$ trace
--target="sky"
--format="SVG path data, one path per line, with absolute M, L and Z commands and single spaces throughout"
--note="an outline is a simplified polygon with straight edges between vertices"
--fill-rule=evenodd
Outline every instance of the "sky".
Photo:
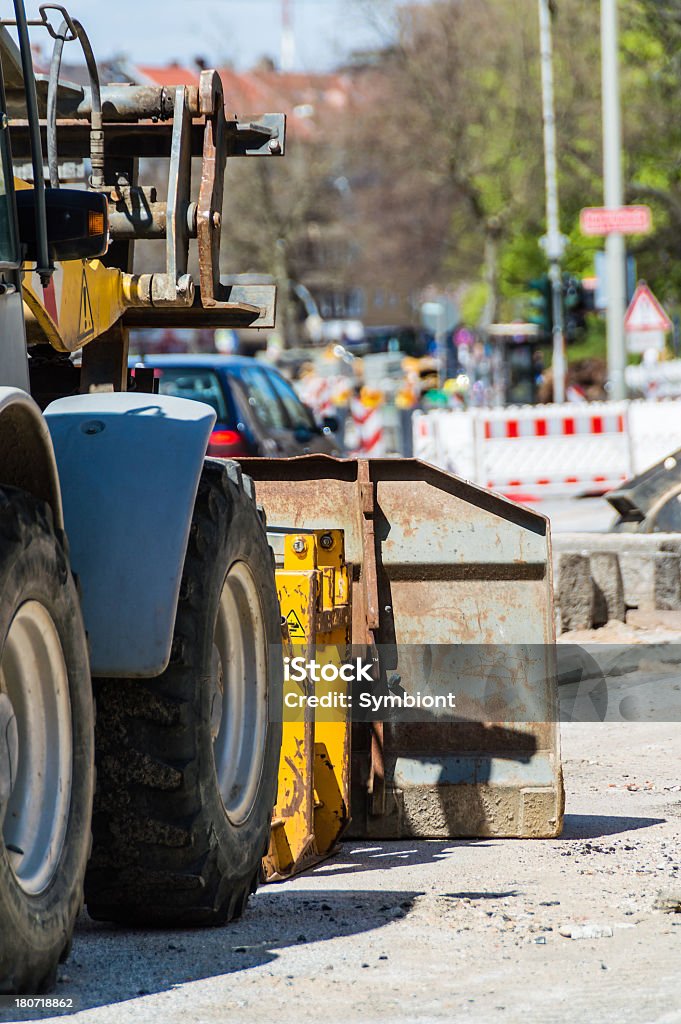
M 189 61 L 196 56 L 203 56 L 210 65 L 232 63 L 239 69 L 252 67 L 262 55 L 272 56 L 278 63 L 281 47 L 281 16 L 283 0 L 121 0 L 63 0 L 70 14 L 81 21 L 91 40 L 97 58 L 104 59 L 124 53 L 138 63 L 150 65 Z M 341 62 L 354 50 L 370 47 L 381 38 L 364 12 L 362 0 L 289 0 L 293 13 L 296 49 L 295 68 L 308 71 L 327 70 Z M 45 29 L 31 29 L 31 39 L 50 51 L 52 43 Z M 25 0 L 28 18 L 37 17 L 41 0 Z M 68 63 L 75 58 L 68 52 L 77 45 L 72 43 L 65 49 L 64 58 Z M 60 15 L 52 11 L 56 23 Z

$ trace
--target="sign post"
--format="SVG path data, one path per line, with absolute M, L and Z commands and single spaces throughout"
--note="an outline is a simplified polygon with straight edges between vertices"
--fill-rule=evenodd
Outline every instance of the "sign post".
M 628 351 L 641 354 L 650 349 L 660 351 L 664 350 L 665 335 L 673 329 L 672 322 L 659 301 L 645 282 L 640 282 L 624 319 L 624 325 L 627 337 Z
M 627 206 L 620 205 L 622 196 L 621 169 L 621 138 L 619 124 L 619 94 L 616 82 L 606 81 L 606 75 L 617 75 L 616 28 L 616 9 L 612 0 L 602 0 L 604 61 L 603 65 L 604 115 L 604 136 L 606 199 L 612 206 L 584 208 L 580 215 L 580 227 L 583 234 L 592 237 L 605 237 L 608 284 L 606 303 L 608 326 L 608 370 L 614 399 L 626 398 L 626 387 L 624 378 L 626 326 L 623 330 L 622 315 L 626 301 L 626 277 L 627 269 L 624 239 L 627 235 L 648 234 L 652 229 L 652 211 L 647 205 Z M 634 330 L 626 334 L 629 351 L 644 351 L 649 345 L 640 348 L 641 341 L 633 341 Z
M 603 123 L 604 183 L 604 205 L 610 209 L 622 208 L 624 196 L 622 160 L 622 133 L 619 62 L 618 0 L 601 0 L 601 23 Z M 625 241 L 622 233 L 612 232 L 607 235 L 606 249 L 608 268 L 607 346 L 608 356 L 608 373 L 612 400 L 626 399 L 625 367 L 626 359 L 623 319 L 626 303 Z
M 552 292 L 554 401 L 564 402 L 566 367 L 561 262 L 563 258 L 567 239 L 561 234 L 558 186 L 557 145 L 554 94 L 552 18 L 554 12 L 552 0 L 539 0 L 540 37 L 546 190 L 547 234 L 545 238 L 545 249 L 549 264 L 549 276 Z
M 435 338 L 438 363 L 438 377 L 439 384 L 441 388 L 447 376 L 447 335 L 456 325 L 459 321 L 459 314 L 457 308 L 447 296 L 438 296 L 421 304 L 421 320 L 424 327 L 432 332 Z

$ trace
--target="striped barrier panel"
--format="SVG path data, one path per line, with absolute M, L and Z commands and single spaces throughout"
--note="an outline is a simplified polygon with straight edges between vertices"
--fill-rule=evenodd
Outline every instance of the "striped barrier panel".
M 382 405 L 367 406 L 358 398 L 353 398 L 350 404 L 350 412 L 355 434 L 355 449 L 352 454 L 363 458 L 374 457 L 380 457 L 386 454 Z
M 632 401 L 629 405 L 629 421 L 631 436 L 633 474 L 638 474 L 660 461 L 673 451 L 681 447 L 681 400 L 672 398 L 655 401 Z
M 414 456 L 423 461 L 429 462 L 453 474 L 473 482 L 478 482 L 476 467 L 475 422 L 469 412 L 463 411 L 434 410 L 428 413 L 416 412 L 413 418 Z
M 544 497 L 605 492 L 619 485 L 630 475 L 632 467 L 626 403 L 595 403 L 587 405 L 546 406 L 503 410 L 475 411 L 476 437 L 478 453 L 476 480 L 484 486 L 520 500 L 535 501 Z
M 631 475 L 634 466 L 628 402 L 516 407 L 454 411 L 438 410 L 415 417 L 414 438 L 416 456 L 480 485 L 521 501 L 537 501 L 543 498 L 605 492 L 619 485 Z
M 334 392 L 334 381 L 329 378 L 310 375 L 300 382 L 297 389 L 302 401 L 313 410 L 316 420 L 321 424 L 325 418 L 335 415 Z

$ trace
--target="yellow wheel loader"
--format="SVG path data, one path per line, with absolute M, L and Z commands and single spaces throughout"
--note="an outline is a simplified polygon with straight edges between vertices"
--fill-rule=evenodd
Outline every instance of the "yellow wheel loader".
M 171 314 L 188 323 L 273 325 L 274 290 L 221 278 L 218 265 L 224 164 L 228 155 L 277 155 L 285 149 L 283 117 L 227 118 L 218 75 L 204 72 L 198 89 L 102 88 L 85 30 L 61 8 L 42 7 L 40 22 L 55 40 L 50 80 L 35 82 L 24 4 L 18 0 L 2 27 L 0 269 L 0 992 L 37 992 L 48 988 L 68 947 L 85 888 L 88 911 L 96 918 L 150 924 L 217 924 L 239 916 L 259 882 L 277 790 L 281 724 L 270 708 L 281 704 L 282 664 L 269 651 L 281 642 L 280 615 L 270 548 L 251 482 L 236 464 L 204 460 L 215 412 L 204 405 L 141 391 L 127 392 L 127 323 Z M 59 68 L 64 44 L 81 45 L 91 77 L 89 89 L 77 89 L 60 82 Z M 133 273 L 133 239 L 165 237 L 165 258 L 157 273 Z M 136 181 L 140 154 L 165 159 L 168 170 L 163 202 Z M 88 188 L 61 188 L 58 160 L 63 154 L 88 163 Z M 198 239 L 199 280 L 187 273 L 190 239 Z M 192 158 L 203 161 L 197 202 L 192 201 Z M 30 164 L 30 183 L 14 179 L 13 164 Z M 83 348 L 80 369 L 69 357 Z
M 207 404 L 154 394 L 154 376 L 138 371 L 128 387 L 128 329 L 160 326 L 273 327 L 275 288 L 220 272 L 223 188 L 228 159 L 283 157 L 286 121 L 280 114 L 233 114 L 216 71 L 203 71 L 197 87 L 101 85 L 85 29 L 60 5 L 44 4 L 36 22 L 28 22 L 22 0 L 13 0 L 0 36 L 0 993 L 37 993 L 50 987 L 84 901 L 94 919 L 175 926 L 222 923 L 239 916 L 264 874 L 280 879 L 329 852 L 347 827 L 357 836 L 557 835 L 562 821 L 562 786 L 553 702 L 551 566 L 547 520 L 423 464 L 403 460 L 345 461 L 323 458 L 230 461 L 204 458 L 216 414 Z M 315 714 L 309 681 L 284 680 L 284 659 L 301 647 L 306 657 L 339 669 L 355 646 L 374 668 L 368 716 Z M 430 714 L 410 724 L 380 712 L 389 691 L 422 702 L 468 678 L 484 679 L 484 692 L 466 694 L 456 722 Z M 60 81 L 61 57 L 66 45 L 82 48 L 91 83 L 83 88 Z M 32 27 L 49 33 L 54 43 L 50 74 L 35 80 L 29 35 Z M 149 238 L 165 243 L 156 271 L 136 272 L 134 243 Z M 86 187 L 64 188 L 59 178 L 63 160 L 84 165 Z M 510 657 L 498 645 L 516 646 L 511 700 L 502 700 L 502 671 Z M 163 182 L 140 185 L 139 163 L 147 158 L 165 169 Z M 289 716 L 289 698 L 310 706 Z

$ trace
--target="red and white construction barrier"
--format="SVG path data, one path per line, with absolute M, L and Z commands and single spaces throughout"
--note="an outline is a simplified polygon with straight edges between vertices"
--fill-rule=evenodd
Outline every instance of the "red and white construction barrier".
M 646 399 L 678 398 L 681 393 L 681 359 L 655 362 L 651 364 L 644 362 L 640 364 L 627 366 L 625 370 L 625 380 L 630 390 L 641 393 Z
M 329 378 L 310 374 L 299 382 L 297 389 L 302 401 L 312 409 L 318 423 L 323 423 L 324 419 L 335 415 L 334 392 L 334 381 Z
M 484 486 L 522 500 L 540 500 L 546 493 L 554 496 L 607 491 L 617 486 L 626 478 L 629 465 L 629 446 L 626 407 L 615 402 L 596 406 L 572 405 L 537 408 L 489 411 L 479 418 L 476 425 L 481 435 L 478 446 L 478 478 Z
M 681 401 L 651 402 L 638 401 L 520 407 L 494 410 L 438 411 L 415 415 L 414 442 L 416 456 L 481 485 L 521 501 L 537 501 L 544 497 L 606 492 L 681 446 Z
M 355 397 L 350 404 L 350 413 L 352 422 L 353 450 L 352 454 L 360 458 L 379 457 L 386 455 L 382 405 L 366 406 L 359 398 Z

